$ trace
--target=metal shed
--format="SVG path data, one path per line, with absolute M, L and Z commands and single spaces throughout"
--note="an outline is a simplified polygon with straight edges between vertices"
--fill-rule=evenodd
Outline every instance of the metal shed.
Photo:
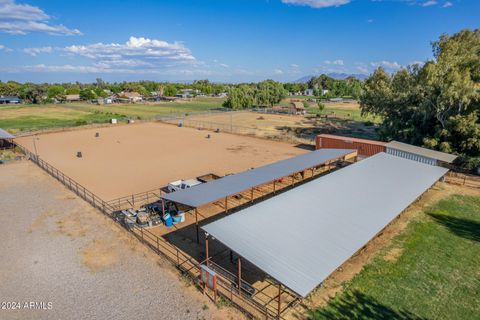
M 268 274 L 278 282 L 304 298 L 333 272 L 381 231 L 387 225 L 445 174 L 447 169 L 428 165 L 383 153 L 376 155 L 291 190 L 202 227 L 207 233 Z
M 13 145 L 13 139 L 16 137 L 5 130 L 0 128 L 0 150 L 4 149 L 8 149 L 12 147 Z
M 425 148 L 420 147 L 396 141 L 392 141 L 386 144 L 386 153 L 412 160 L 431 165 L 451 164 L 458 156 Z

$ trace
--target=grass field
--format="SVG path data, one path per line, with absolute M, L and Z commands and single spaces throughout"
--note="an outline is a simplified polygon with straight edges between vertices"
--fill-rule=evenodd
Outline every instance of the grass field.
M 186 101 L 166 103 L 146 104 L 128 104 L 96 105 L 83 103 L 39 105 L 0 106 L 0 128 L 6 129 L 14 133 L 21 131 L 30 131 L 49 128 L 77 126 L 95 123 L 103 123 L 107 122 L 112 118 L 116 118 L 122 120 L 129 118 L 142 119 L 149 119 L 161 116 L 176 114 L 199 112 L 220 108 L 224 99 L 212 98 L 198 98 L 191 101 Z
M 43 129 L 80 126 L 97 123 L 107 123 L 113 118 L 123 121 L 130 119 L 137 119 L 148 120 L 164 116 L 200 113 L 222 108 L 223 99 L 213 98 L 196 98 L 189 101 L 166 102 L 142 104 L 123 104 L 99 105 L 80 103 L 38 105 L 0 106 L 0 128 L 6 129 L 15 134 L 24 131 L 35 131 Z M 289 121 L 282 123 L 276 123 L 282 134 L 289 130 L 294 130 L 290 135 L 313 136 L 319 133 L 335 133 L 350 136 L 369 138 L 377 138 L 373 124 L 378 123 L 379 119 L 361 115 L 358 104 L 349 102 L 350 103 L 327 103 L 325 109 L 320 113 L 330 115 L 334 114 L 343 118 L 339 119 L 331 118 L 327 121 L 311 123 L 313 120 L 291 127 Z M 315 114 L 320 112 L 317 106 L 311 103 L 307 110 L 309 114 Z M 251 125 L 243 123 L 241 124 L 235 123 L 235 125 L 247 126 L 253 129 L 260 129 L 256 123 Z M 288 105 L 288 100 L 284 100 L 281 104 Z
M 344 285 L 344 291 L 331 300 L 326 307 L 309 312 L 309 319 L 479 319 L 480 307 L 480 197 L 455 195 L 437 203 L 427 209 L 411 222 L 403 233 L 395 238 L 391 245 L 383 250 L 351 281 Z

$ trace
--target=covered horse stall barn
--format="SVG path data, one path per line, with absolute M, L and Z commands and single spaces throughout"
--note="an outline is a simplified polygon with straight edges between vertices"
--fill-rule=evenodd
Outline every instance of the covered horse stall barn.
M 282 189 L 293 185 L 297 182 L 323 173 L 332 169 L 338 161 L 356 160 L 357 154 L 355 150 L 341 149 L 318 150 L 249 170 L 236 174 L 230 175 L 190 188 L 166 194 L 162 196 L 163 201 L 168 201 L 191 208 L 194 212 L 197 232 L 197 243 L 199 243 L 198 226 L 199 218 L 199 208 L 213 204 L 222 211 L 216 213 L 227 212 L 232 208 L 253 201 L 266 195 L 274 193 Z
M 271 314 L 280 318 L 294 302 L 285 302 L 285 293 L 296 295 L 298 299 L 305 298 L 333 272 L 377 235 L 395 218 L 434 184 L 446 174 L 447 169 L 429 165 L 383 153 L 371 157 L 304 184 L 260 203 L 203 226 L 207 238 L 220 242 L 238 255 L 238 280 L 240 286 L 243 266 L 247 261 L 268 275 L 276 285 L 269 285 L 271 292 L 279 293 L 275 298 L 260 302 L 265 304 Z M 216 266 L 216 252 L 207 248 L 206 266 Z M 249 284 L 259 292 L 269 290 L 262 281 Z M 256 294 L 252 294 L 252 299 L 257 299 Z

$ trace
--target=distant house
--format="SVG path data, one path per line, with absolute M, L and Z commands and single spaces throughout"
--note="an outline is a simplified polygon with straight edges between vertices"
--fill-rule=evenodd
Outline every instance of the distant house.
M 291 102 L 289 105 L 289 114 L 300 115 L 304 115 L 306 112 L 304 105 L 302 102 Z
M 67 94 L 65 97 L 65 101 L 68 102 L 72 102 L 81 101 L 80 95 L 78 94 Z
M 129 102 L 133 103 L 140 102 L 144 99 L 143 98 L 138 92 L 123 92 L 118 95 L 122 98 L 125 98 L 129 100 Z
M 303 94 L 306 96 L 314 96 L 314 90 L 312 89 L 306 89 Z
M 189 93 L 182 92 L 175 95 L 177 96 L 175 97 L 183 99 L 187 99 L 191 97 Z
M 226 92 L 220 92 L 222 93 L 218 93 L 216 96 L 220 98 L 224 98 L 228 97 L 228 93 Z
M 17 96 L 0 96 L 0 104 L 17 104 L 21 103 L 21 99 Z
M 329 90 L 327 89 L 322 89 L 321 92 L 322 95 L 325 95 L 329 93 Z

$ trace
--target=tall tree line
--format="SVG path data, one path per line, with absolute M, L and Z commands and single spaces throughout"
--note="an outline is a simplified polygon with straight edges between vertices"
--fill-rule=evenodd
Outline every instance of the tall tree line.
M 52 84 L 46 83 L 38 84 L 26 82 L 27 83 L 21 83 L 13 81 L 3 82 L 0 81 L 0 96 L 18 96 L 28 103 L 48 103 L 56 100 L 62 101 L 69 94 L 80 94 L 81 99 L 89 100 L 108 96 L 108 91 L 114 93 L 119 93 L 123 91 L 132 92 L 137 92 L 145 96 L 149 96 L 154 92 L 162 92 L 166 96 L 175 96 L 179 90 L 188 88 L 191 89 L 197 89 L 204 94 L 218 94 L 227 90 L 229 86 L 224 84 L 212 83 L 207 80 L 197 80 L 190 84 L 173 83 L 149 81 L 127 82 L 118 82 L 108 83 L 99 78 L 93 83 L 62 83 Z
M 394 139 L 442 151 L 460 155 L 460 162 L 468 168 L 474 168 L 480 166 L 480 122 L 479 118 L 480 106 L 480 29 L 475 30 L 463 30 L 453 35 L 444 35 L 432 44 L 434 59 L 422 65 L 414 65 L 389 75 L 380 67 L 366 80 L 360 100 L 362 112 L 381 116 L 383 121 L 380 133 L 385 140 Z

